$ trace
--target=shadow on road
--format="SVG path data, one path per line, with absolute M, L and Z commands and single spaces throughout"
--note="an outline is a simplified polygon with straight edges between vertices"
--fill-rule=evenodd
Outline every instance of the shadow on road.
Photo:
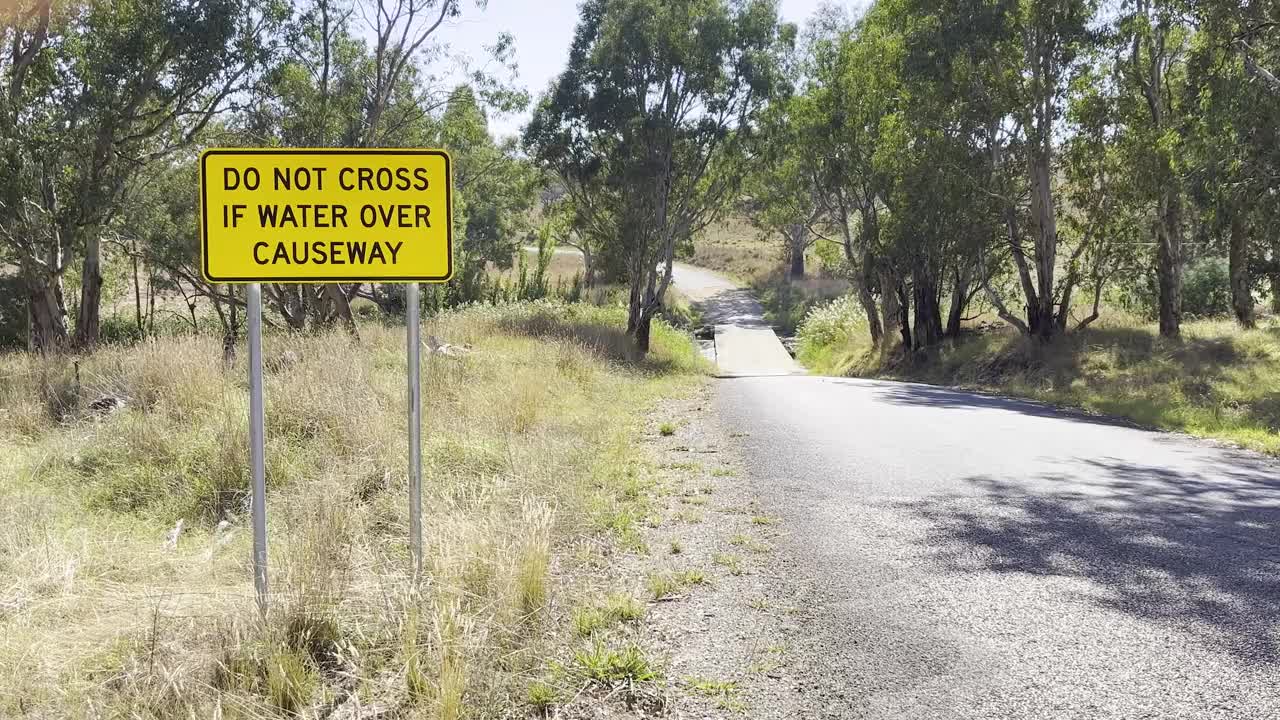
M 949 571 L 969 573 L 992 572 L 1082 578 L 1095 586 L 1077 599 L 1147 620 L 1169 624 L 1201 642 L 1221 648 L 1250 663 L 1273 665 L 1280 662 L 1280 636 L 1275 623 L 1280 614 L 1280 475 L 1266 461 L 1242 458 L 1240 463 L 1214 470 L 1211 475 L 1147 466 L 1135 461 L 1080 459 L 1043 478 L 1073 489 L 1051 494 L 1028 494 L 1022 482 L 977 475 L 965 481 L 985 492 L 991 503 L 971 507 L 954 496 L 937 496 L 905 505 L 931 523 L 925 546 L 935 548 L 935 559 Z
M 1136 424 L 1127 420 L 1091 414 L 1083 411 L 1057 407 L 1039 402 L 948 389 L 943 387 L 916 384 L 892 383 L 887 385 L 877 391 L 877 399 L 896 405 L 936 408 L 951 408 L 994 409 L 1010 411 L 1028 415 L 1117 427 L 1140 427 Z
M 729 324 L 747 327 L 757 327 L 764 326 L 763 309 L 758 300 L 747 289 L 724 289 L 708 297 L 690 303 L 701 315 L 704 322 L 710 324 Z

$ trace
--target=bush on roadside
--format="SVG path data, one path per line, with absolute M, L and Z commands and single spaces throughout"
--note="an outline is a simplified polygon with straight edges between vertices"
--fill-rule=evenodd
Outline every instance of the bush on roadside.
M 827 359 L 833 353 L 843 352 L 861 345 L 867 333 L 865 318 L 860 305 L 852 295 L 845 295 L 822 305 L 810 309 L 797 330 L 798 349 L 797 357 L 803 364 L 813 367 L 824 367 Z
M 1228 259 L 1220 257 L 1202 257 L 1188 264 L 1183 274 L 1183 313 L 1190 317 L 1199 318 L 1225 317 L 1232 313 Z

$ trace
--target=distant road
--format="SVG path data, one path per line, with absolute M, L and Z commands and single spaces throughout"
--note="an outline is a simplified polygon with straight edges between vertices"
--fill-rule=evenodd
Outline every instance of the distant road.
M 717 383 L 717 406 L 729 429 L 737 432 L 749 471 L 744 479 L 784 530 L 772 571 L 785 586 L 804 588 L 787 602 L 796 606 L 798 622 L 783 682 L 800 683 L 813 718 L 1280 718 L 1280 467 L 1270 459 L 1175 435 L 1145 431 L 1044 405 L 914 384 L 801 376 L 728 378 Z M 764 324 L 739 291 L 714 287 L 702 270 L 676 274 L 680 290 L 699 299 L 707 316 Z
M 720 377 L 763 376 L 801 374 L 803 370 L 791 357 L 771 327 L 764 322 L 764 309 L 752 294 L 717 273 L 678 262 L 673 269 L 673 283 L 701 312 L 703 322 L 714 327 L 714 359 Z

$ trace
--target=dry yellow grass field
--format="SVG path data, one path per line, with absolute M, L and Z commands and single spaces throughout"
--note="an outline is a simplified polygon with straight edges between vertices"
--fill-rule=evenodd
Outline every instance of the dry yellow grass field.
M 606 578 L 611 554 L 634 550 L 650 469 L 637 443 L 644 410 L 663 397 L 688 391 L 702 380 L 700 361 L 687 338 L 659 324 L 649 360 L 631 362 L 613 309 L 537 303 L 451 312 L 429 321 L 423 332 L 471 349 L 460 356 L 424 356 L 424 525 L 428 572 L 420 583 L 408 571 L 403 327 L 365 328 L 358 346 L 343 335 L 267 336 L 266 412 L 271 611 L 264 620 L 254 606 L 247 518 L 247 401 L 244 363 L 224 372 L 219 341 L 195 336 L 102 350 L 80 359 L 78 384 L 72 362 L 12 354 L 0 358 L 0 717 L 252 718 L 321 716 L 379 705 L 407 718 L 505 717 L 549 704 L 590 684 L 592 673 L 645 671 L 598 634 L 588 646 L 573 634 L 573 618 L 617 590 Z M 125 408 L 103 415 L 86 406 L 104 394 L 125 399 Z M 175 548 L 166 546 L 166 535 L 180 520 L 185 524 Z
M 744 285 L 752 285 L 782 266 L 783 262 L 782 247 L 779 241 L 761 237 L 761 233 L 746 218 L 731 216 L 709 227 L 694 240 L 693 253 L 689 260 L 692 264 L 717 271 Z

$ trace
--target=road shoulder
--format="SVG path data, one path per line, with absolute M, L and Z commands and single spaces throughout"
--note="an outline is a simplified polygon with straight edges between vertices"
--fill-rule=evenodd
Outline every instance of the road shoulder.
M 649 556 L 633 558 L 632 574 L 645 579 L 647 596 L 652 599 L 647 643 L 651 652 L 665 660 L 670 698 L 668 710 L 675 717 L 724 718 L 796 718 L 800 700 L 798 680 L 792 670 L 797 590 L 777 549 L 786 529 L 761 504 L 744 479 L 746 475 L 733 438 L 714 411 L 714 384 L 707 384 L 691 396 L 667 402 L 652 419 L 649 438 L 664 490 L 656 505 L 659 522 L 647 532 Z M 662 599 L 654 599 L 656 584 L 670 584 Z M 660 429 L 675 429 L 667 436 Z

